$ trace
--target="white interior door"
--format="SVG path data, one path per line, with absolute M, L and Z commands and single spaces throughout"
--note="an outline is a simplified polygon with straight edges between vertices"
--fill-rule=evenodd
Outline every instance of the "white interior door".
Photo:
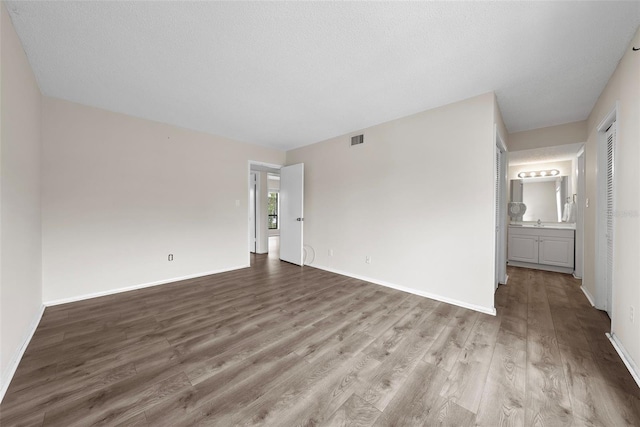
M 294 165 L 282 167 L 280 171 L 280 212 L 279 216 L 280 224 L 280 259 L 287 262 L 302 266 L 304 261 L 303 250 L 303 223 L 304 219 L 303 212 L 304 190 L 304 164 L 300 163 Z

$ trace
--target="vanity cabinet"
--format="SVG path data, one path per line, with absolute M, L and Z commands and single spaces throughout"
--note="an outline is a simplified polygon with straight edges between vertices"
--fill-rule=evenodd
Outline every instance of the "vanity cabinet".
M 540 227 L 509 226 L 508 235 L 508 261 L 509 265 L 563 272 L 572 274 L 574 267 L 575 238 L 573 229 L 559 229 Z

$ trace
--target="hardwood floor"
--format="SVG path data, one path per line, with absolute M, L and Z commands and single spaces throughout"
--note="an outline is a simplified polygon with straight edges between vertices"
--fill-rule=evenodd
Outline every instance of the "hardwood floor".
M 0 425 L 56 426 L 125 425 L 130 426 L 231 425 L 470 426 L 640 425 L 640 391 L 604 334 L 609 328 L 608 316 L 590 306 L 572 276 L 517 268 L 509 269 L 510 281 L 496 292 L 497 317 L 483 314 L 308 267 L 302 269 L 263 255 L 252 257 L 252 268 L 48 308 L 0 407 Z

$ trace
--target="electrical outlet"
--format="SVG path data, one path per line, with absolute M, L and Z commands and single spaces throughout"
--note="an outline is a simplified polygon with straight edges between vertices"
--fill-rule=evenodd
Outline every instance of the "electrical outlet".
M 629 319 L 632 324 L 634 321 L 634 307 L 632 306 L 630 306 Z
M 333 249 L 329 249 L 328 254 L 330 257 L 333 257 L 334 255 Z
M 173 254 L 169 254 L 168 257 L 168 261 L 173 261 L 174 257 Z
M 367 264 L 371 264 L 371 256 L 366 256 L 365 259 L 365 263 Z

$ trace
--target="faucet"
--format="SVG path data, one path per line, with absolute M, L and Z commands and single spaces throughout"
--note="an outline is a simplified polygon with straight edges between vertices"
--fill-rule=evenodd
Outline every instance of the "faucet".
M 541 225 L 541 221 L 539 218 L 537 221 L 537 226 L 540 227 Z

